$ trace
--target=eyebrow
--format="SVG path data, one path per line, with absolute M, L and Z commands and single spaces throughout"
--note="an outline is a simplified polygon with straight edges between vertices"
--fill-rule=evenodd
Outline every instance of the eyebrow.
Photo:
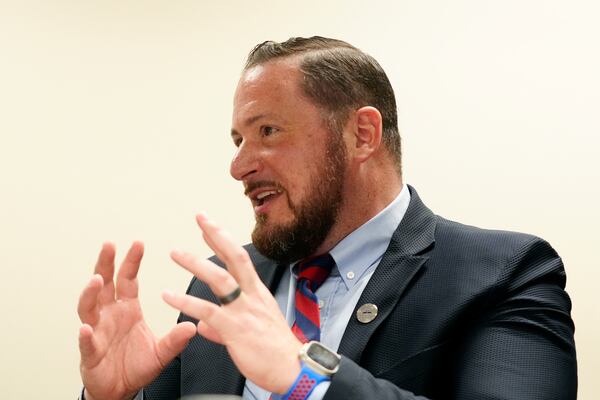
M 246 126 L 248 126 L 263 118 L 264 118 L 268 115 L 264 114 L 261 114 L 257 115 L 247 118 L 244 124 Z
M 267 114 L 260 114 L 248 118 L 244 121 L 243 126 L 248 126 L 263 118 L 267 117 Z M 232 137 L 236 136 L 240 136 L 239 132 L 236 130 L 232 128 L 231 131 L 231 135 Z

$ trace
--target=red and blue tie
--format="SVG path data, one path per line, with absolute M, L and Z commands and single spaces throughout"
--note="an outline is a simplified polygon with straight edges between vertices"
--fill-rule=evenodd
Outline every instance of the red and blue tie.
M 320 341 L 320 315 L 318 301 L 317 297 L 315 293 L 320 285 L 326 280 L 335 264 L 335 262 L 329 253 L 306 259 L 299 262 L 293 267 L 298 277 L 295 295 L 295 322 L 291 329 L 299 340 L 303 343 L 313 340 Z

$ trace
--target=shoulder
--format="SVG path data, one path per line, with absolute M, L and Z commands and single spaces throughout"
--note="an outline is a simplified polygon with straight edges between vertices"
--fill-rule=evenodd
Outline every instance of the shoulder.
M 447 251 L 455 251 L 470 252 L 492 254 L 509 257 L 521 249 L 538 243 L 542 245 L 550 246 L 545 240 L 537 236 L 525 233 L 504 230 L 486 229 L 449 220 L 436 215 L 435 241 L 437 246 L 443 247 Z
M 544 276 L 553 276 L 558 279 L 563 287 L 565 278 L 563 263 L 557 253 L 548 242 L 537 236 L 524 233 L 501 230 L 486 229 L 451 221 L 436 215 L 435 244 L 430 254 L 433 264 L 450 264 L 455 272 L 463 271 L 472 274 L 486 275 L 491 278 L 493 276 L 496 283 L 505 282 L 521 283 Z

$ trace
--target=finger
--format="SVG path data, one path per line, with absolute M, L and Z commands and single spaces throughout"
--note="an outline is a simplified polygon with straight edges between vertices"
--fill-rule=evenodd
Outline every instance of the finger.
M 167 335 L 160 339 L 157 345 L 157 355 L 162 367 L 166 366 L 175 357 L 183 350 L 189 341 L 196 333 L 196 326 L 191 322 L 188 321 L 177 324 Z
M 227 268 L 231 274 L 243 289 L 248 293 L 254 293 L 260 281 L 254 267 L 246 250 L 235 242 L 228 233 L 221 229 L 211 221 L 203 214 L 197 215 L 197 222 L 203 233 L 203 237 L 209 246 L 222 261 L 226 264 Z
M 81 322 L 94 326 L 97 322 L 99 318 L 99 314 L 100 306 L 98 298 L 103 286 L 103 279 L 101 275 L 95 274 L 84 289 L 80 296 L 77 309 Z
M 223 345 L 224 343 L 222 339 L 220 334 L 213 328 L 207 324 L 203 321 L 200 321 L 197 327 L 198 333 L 207 339 L 216 343 L 219 344 Z
M 114 269 L 115 247 L 113 243 L 105 241 L 99 254 L 95 268 L 94 273 L 102 276 L 104 282 L 103 289 L 100 299 L 103 304 L 105 304 L 114 301 L 114 282 L 113 284 Z
M 79 334 L 79 346 L 81 357 L 81 362 L 83 366 L 88 367 L 94 366 L 96 362 L 97 346 L 93 333 L 93 329 L 89 324 L 85 324 L 80 327 Z
M 221 307 L 211 302 L 193 296 L 174 293 L 169 291 L 165 291 L 162 296 L 164 301 L 174 308 L 189 316 L 198 320 L 202 320 L 214 327 L 218 329 L 222 320 L 220 317 L 222 313 Z M 240 299 L 235 300 L 239 301 Z
M 171 254 L 171 258 L 178 264 L 192 273 L 199 279 L 207 284 L 216 296 L 221 297 L 225 296 L 237 289 L 239 285 L 229 272 L 225 269 L 218 266 L 211 261 L 194 256 L 193 254 L 174 250 Z
M 137 276 L 144 251 L 144 247 L 142 242 L 136 241 L 131 246 L 121 265 L 117 275 L 117 298 L 121 299 L 130 298 L 137 298 L 138 294 L 138 285 Z

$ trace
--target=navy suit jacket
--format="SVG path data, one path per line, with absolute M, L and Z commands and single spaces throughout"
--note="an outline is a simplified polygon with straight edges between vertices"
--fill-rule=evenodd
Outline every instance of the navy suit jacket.
M 479 400 L 492 399 L 563 400 L 576 399 L 577 375 L 573 323 L 570 316 L 571 302 L 564 289 L 566 279 L 562 261 L 548 243 L 534 236 L 504 231 L 485 230 L 453 222 L 433 214 L 421 201 L 414 188 L 410 187 L 411 202 L 380 263 L 365 289 L 356 307 L 366 303 L 377 304 L 379 312 L 374 322 L 363 324 L 353 317 L 348 323 L 339 348 L 342 359 L 339 371 L 334 377 L 324 400 L 367 399 L 442 399 Z M 146 400 L 176 399 L 181 396 L 199 393 L 242 394 L 244 379 L 231 360 L 225 348 L 197 335 L 183 351 L 144 392 Z M 262 256 L 251 245 L 247 247 L 260 277 L 272 291 L 277 287 L 284 268 Z M 215 301 L 215 297 L 203 282 L 193 279 L 188 289 L 188 294 Z M 178 320 L 193 320 L 182 314 Z

